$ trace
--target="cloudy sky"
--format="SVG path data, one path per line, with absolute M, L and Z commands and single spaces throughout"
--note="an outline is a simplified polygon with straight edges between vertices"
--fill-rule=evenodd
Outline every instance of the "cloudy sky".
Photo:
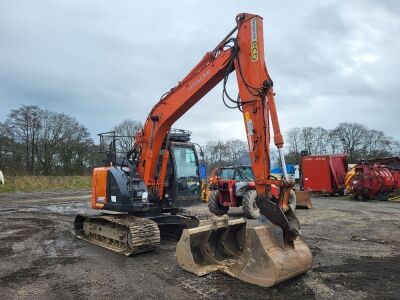
M 160 96 L 186 75 L 188 71 L 234 27 L 236 14 L 242 12 L 256 13 L 264 17 L 264 35 L 267 67 L 275 85 L 277 107 L 283 131 L 296 126 L 318 126 L 332 128 L 342 121 L 363 123 L 371 128 L 378 129 L 395 138 L 400 140 L 400 97 L 400 1 L 236 1 L 232 0 L 218 1 L 149 1 L 80 1 L 76 0 L 40 1 L 2 0 L 0 4 L 0 121 L 4 121 L 9 111 L 23 104 L 33 104 L 70 115 L 89 128 L 92 135 L 111 129 L 114 125 L 127 118 L 143 121 Z M 218 85 L 174 126 L 192 130 L 196 141 L 202 143 L 210 139 L 244 138 L 245 134 L 240 111 L 226 109 L 221 100 L 222 86 Z M 235 93 L 234 76 L 229 87 Z

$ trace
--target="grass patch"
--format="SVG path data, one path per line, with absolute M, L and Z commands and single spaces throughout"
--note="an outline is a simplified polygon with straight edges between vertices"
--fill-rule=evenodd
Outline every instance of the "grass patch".
M 12 177 L 6 177 L 4 186 L 0 182 L 0 193 L 7 193 L 45 191 L 77 190 L 91 189 L 91 176 L 14 176 Z

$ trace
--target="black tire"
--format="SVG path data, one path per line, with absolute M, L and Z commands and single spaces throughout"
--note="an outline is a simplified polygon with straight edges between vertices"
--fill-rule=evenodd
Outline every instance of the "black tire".
M 214 214 L 218 216 L 223 215 L 227 213 L 229 209 L 229 207 L 225 207 L 220 205 L 218 199 L 218 191 L 216 190 L 214 191 L 212 191 L 209 197 L 208 204 L 209 211 Z
M 255 219 L 259 217 L 260 215 L 259 210 L 256 204 L 256 200 L 257 192 L 254 190 L 249 190 L 244 194 L 242 202 L 242 206 L 244 214 L 245 217 L 249 219 Z

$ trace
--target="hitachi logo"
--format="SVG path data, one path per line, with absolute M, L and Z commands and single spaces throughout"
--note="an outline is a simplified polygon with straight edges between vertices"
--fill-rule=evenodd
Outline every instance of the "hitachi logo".
M 199 78 L 196 79 L 193 83 L 189 84 L 189 85 L 188 89 L 191 90 L 197 86 L 203 81 L 204 81 L 204 79 L 210 75 L 210 70 L 205 71 L 203 74 L 201 74 Z

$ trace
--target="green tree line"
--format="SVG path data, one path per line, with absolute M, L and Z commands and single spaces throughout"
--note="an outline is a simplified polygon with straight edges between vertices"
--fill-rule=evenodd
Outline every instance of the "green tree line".
M 89 175 L 94 167 L 101 165 L 105 155 L 98 152 L 107 145 L 96 145 L 90 135 L 88 129 L 74 118 L 65 114 L 43 109 L 35 105 L 22 105 L 21 107 L 10 111 L 5 121 L 0 123 L 0 169 L 11 175 Z M 301 152 L 306 151 L 310 154 L 324 154 L 343 153 L 347 154 L 351 163 L 362 159 L 377 158 L 393 155 L 400 155 L 400 143 L 392 138 L 387 136 L 381 131 L 370 129 L 360 123 L 341 123 L 335 128 L 330 130 L 319 127 L 298 127 L 289 129 L 285 135 L 285 145 L 287 164 L 299 164 L 301 159 Z M 215 167 L 230 165 L 250 164 L 246 141 L 235 139 L 230 141 L 210 140 L 202 147 L 204 151 L 204 159 L 209 171 Z M 122 152 L 126 152 L 130 149 L 133 137 L 138 129 L 143 126 L 140 122 L 132 120 L 124 120 L 113 128 L 117 135 L 128 137 L 119 139 L 119 147 Z M 273 165 L 278 164 L 278 158 L 275 150 L 271 148 L 271 160 Z
M 23 105 L 19 108 L 10 111 L 5 121 L 0 123 L 0 170 L 9 175 L 90 175 L 94 167 L 102 165 L 105 154 L 100 152 L 108 145 L 96 145 L 87 128 L 72 117 L 65 114 L 43 109 L 36 105 Z M 126 152 L 130 149 L 133 137 L 138 129 L 142 127 L 142 123 L 131 120 L 125 120 L 110 129 L 118 135 L 127 137 L 118 139 L 118 146 L 122 152 Z
M 98 164 L 98 154 L 97 147 L 90 136 L 88 129 L 73 118 L 65 114 L 43 109 L 35 105 L 22 105 L 20 108 L 11 110 L 4 122 L 0 124 L 0 168 L 6 173 L 12 175 L 82 175 L 89 174 L 94 165 Z

